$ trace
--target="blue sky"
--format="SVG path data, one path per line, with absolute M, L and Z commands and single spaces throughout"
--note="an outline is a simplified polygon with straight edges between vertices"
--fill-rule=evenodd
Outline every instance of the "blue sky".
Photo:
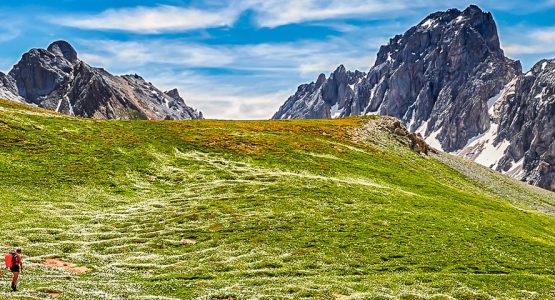
M 525 71 L 541 58 L 555 58 L 555 0 L 519 1 L 456 1 L 398 0 L 388 1 L 366 0 L 161 0 L 157 1 L 105 0 L 0 0 L 0 17 L 3 21 L 0 37 L 0 71 L 7 72 L 23 53 L 31 48 L 46 48 L 53 40 L 64 39 L 73 44 L 82 59 L 94 66 L 103 67 L 115 74 L 136 73 L 163 89 L 178 88 L 188 104 L 203 111 L 207 118 L 242 119 L 268 119 L 299 84 L 315 80 L 319 73 L 330 73 L 341 63 L 349 69 L 368 70 L 373 64 L 378 47 L 394 35 L 402 33 L 433 12 L 450 8 L 462 9 L 473 3 L 492 13 L 497 22 L 502 44 L 508 56 L 522 61 Z

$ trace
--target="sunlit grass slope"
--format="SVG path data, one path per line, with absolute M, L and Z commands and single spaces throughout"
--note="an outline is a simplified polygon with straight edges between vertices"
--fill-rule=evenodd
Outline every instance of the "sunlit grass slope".
M 554 194 L 535 189 L 449 156 L 425 157 L 413 152 L 379 127 L 381 117 L 310 121 L 107 121 L 72 118 L 0 100 L 0 250 L 7 252 L 10 247 L 23 246 L 27 267 L 22 275 L 21 290 L 15 294 L 8 291 L 7 273 L 0 294 L 1 299 L 45 299 L 59 292 L 59 299 L 498 299 L 555 299 L 555 218 L 553 214 Z M 82 274 L 43 265 L 46 258 L 55 258 L 89 269 Z

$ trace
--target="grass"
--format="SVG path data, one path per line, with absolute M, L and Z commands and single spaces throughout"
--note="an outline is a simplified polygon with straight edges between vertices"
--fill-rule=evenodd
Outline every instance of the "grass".
M 488 170 L 447 155 L 424 157 L 411 151 L 379 127 L 387 118 L 375 117 L 312 121 L 111 121 L 72 118 L 0 100 L 0 250 L 6 252 L 15 245 L 23 247 L 26 267 L 18 294 L 9 292 L 6 272 L 4 288 L 0 288 L 1 299 L 48 299 L 48 292 L 59 292 L 59 299 L 548 299 L 555 298 L 555 241 L 554 194 L 523 185 Z M 56 258 L 90 269 L 84 273 L 73 273 L 44 265 L 45 258 Z

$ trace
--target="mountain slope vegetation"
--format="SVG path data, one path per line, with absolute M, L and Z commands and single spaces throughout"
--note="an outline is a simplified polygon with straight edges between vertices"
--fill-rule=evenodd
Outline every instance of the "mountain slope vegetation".
M 247 121 L 120 121 L 75 118 L 7 101 L 0 101 L 0 155 L 1 251 L 17 246 L 23 247 L 25 268 L 17 294 L 0 288 L 1 299 L 41 299 L 47 297 L 62 299 L 454 299 L 549 299 L 555 297 L 555 241 L 554 194 L 502 176 L 477 165 L 446 154 L 422 156 L 399 142 L 398 138 L 381 127 L 390 117 L 374 116 L 329 120 Z

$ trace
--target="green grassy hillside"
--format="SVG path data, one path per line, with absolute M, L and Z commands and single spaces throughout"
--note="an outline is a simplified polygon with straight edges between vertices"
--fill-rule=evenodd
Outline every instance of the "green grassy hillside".
M 0 250 L 6 252 L 13 246 L 23 246 L 26 266 L 19 293 L 8 292 L 8 274 L 4 272 L 1 299 L 41 299 L 56 296 L 61 299 L 461 299 L 554 299 L 555 291 L 555 194 L 533 188 L 451 156 L 424 157 L 408 149 L 379 127 L 386 119 L 379 117 L 313 121 L 109 121 L 78 119 L 0 101 Z M 52 266 L 52 257 L 73 264 L 73 269 Z

